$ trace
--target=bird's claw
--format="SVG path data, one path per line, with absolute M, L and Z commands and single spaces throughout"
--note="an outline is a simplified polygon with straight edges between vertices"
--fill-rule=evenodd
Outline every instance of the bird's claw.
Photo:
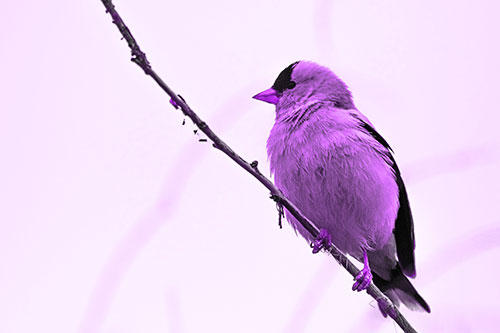
M 354 291 L 361 291 L 367 289 L 372 280 L 372 274 L 370 268 L 366 266 L 363 267 L 363 268 L 356 277 L 355 280 L 356 282 L 353 284 L 352 289 Z
M 321 249 L 325 248 L 329 248 L 332 242 L 331 241 L 331 237 L 327 230 L 325 229 L 321 229 L 319 234 L 317 238 L 311 243 L 311 247 L 314 249 L 312 251 L 314 254 L 319 252 Z

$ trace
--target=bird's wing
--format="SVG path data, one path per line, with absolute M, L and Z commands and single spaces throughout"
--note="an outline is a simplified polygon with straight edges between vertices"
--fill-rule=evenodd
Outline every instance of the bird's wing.
M 360 121 L 360 125 L 364 131 L 365 131 L 383 146 L 387 149 L 387 155 L 392 163 L 392 167 L 396 180 L 399 192 L 399 208 L 393 232 L 395 236 L 397 250 L 397 254 L 401 268 L 405 275 L 412 277 L 416 276 L 414 252 L 415 246 L 413 220 L 408 198 L 406 190 L 400 171 L 392 154 L 392 149 L 384 138 L 375 130 L 371 124 L 360 117 L 358 112 L 351 114 Z

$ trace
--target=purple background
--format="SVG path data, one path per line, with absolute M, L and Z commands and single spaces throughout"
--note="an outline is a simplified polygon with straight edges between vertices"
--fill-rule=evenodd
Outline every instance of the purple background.
M 129 51 L 100 1 L 29 1 L 5 3 L 0 14 L 1 69 L 0 128 L 0 332 L 315 332 L 326 329 L 332 332 L 396 332 L 393 321 L 382 318 L 370 296 L 351 292 L 352 278 L 325 254 L 311 256 L 308 245 L 286 225 L 279 231 L 275 207 L 266 189 L 208 143 L 200 143 L 189 121 L 181 127 L 183 116 L 169 105 L 167 96 L 129 60 Z M 274 117 L 273 107 L 251 99 L 254 94 L 268 88 L 282 69 L 298 59 L 309 59 L 330 67 L 352 88 L 356 104 L 393 147 L 408 188 L 416 225 L 417 279 L 413 282 L 432 307 L 432 315 L 401 309 L 417 330 L 447 332 L 498 331 L 500 230 L 499 222 L 500 148 L 498 95 L 500 67 L 498 4 L 492 1 L 403 2 L 399 1 L 151 1 L 116 1 L 117 8 L 157 71 L 225 141 L 249 161 L 258 159 L 262 173 L 269 174 L 265 145 Z

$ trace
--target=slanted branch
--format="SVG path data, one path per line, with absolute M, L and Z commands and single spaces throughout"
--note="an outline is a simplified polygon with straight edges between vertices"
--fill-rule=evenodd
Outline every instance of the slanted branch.
M 213 132 L 210 128 L 189 106 L 182 97 L 174 93 L 160 77 L 156 73 L 147 59 L 146 54 L 142 51 L 129 29 L 125 24 L 115 8 L 111 0 L 101 0 L 105 7 L 107 12 L 111 15 L 113 22 L 117 27 L 131 50 L 132 57 L 131 60 L 144 70 L 145 74 L 151 76 L 162 89 L 166 93 L 170 96 L 172 104 L 180 109 L 212 142 L 214 147 L 223 152 L 245 170 L 252 175 L 270 191 L 272 199 L 276 202 L 279 212 L 280 226 L 283 209 L 283 207 L 289 211 L 314 238 L 318 237 L 320 233 L 319 229 L 289 200 L 282 193 L 275 185 L 258 170 L 258 164 L 256 160 L 249 164 L 233 150 Z M 367 289 L 367 293 L 375 299 L 383 310 L 402 328 L 404 332 L 416 332 L 410 324 L 388 297 L 386 296 L 371 282 Z M 336 260 L 343 267 L 354 277 L 358 275 L 359 269 L 336 247 L 332 243 L 326 249 Z

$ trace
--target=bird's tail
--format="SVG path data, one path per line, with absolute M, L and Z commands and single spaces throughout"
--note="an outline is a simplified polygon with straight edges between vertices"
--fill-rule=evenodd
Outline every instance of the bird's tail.
M 374 284 L 398 307 L 401 301 L 404 304 L 410 309 L 415 310 L 425 311 L 429 313 L 431 312 L 429 305 L 426 302 L 419 294 L 408 279 L 402 272 L 398 264 L 391 272 L 390 280 L 384 280 L 372 271 Z M 381 310 L 384 316 L 387 315 Z

